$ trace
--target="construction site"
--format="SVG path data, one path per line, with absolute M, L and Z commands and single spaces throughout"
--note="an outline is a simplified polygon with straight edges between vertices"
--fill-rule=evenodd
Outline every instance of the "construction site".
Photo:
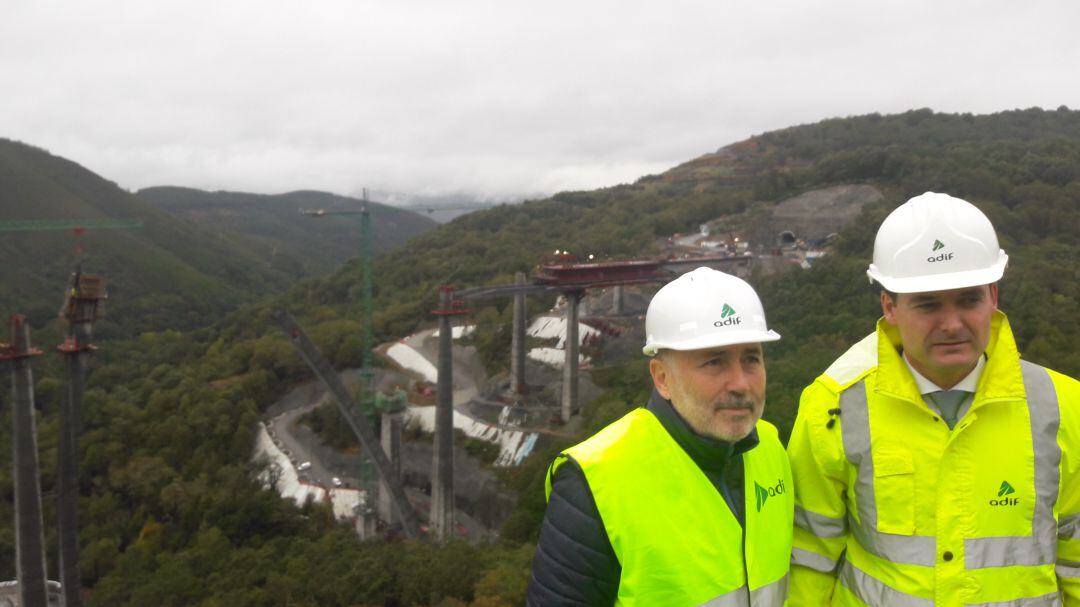
M 599 392 L 588 376 L 593 365 L 633 356 L 643 341 L 641 320 L 653 291 L 676 276 L 704 265 L 742 277 L 798 266 L 807 269 L 827 248 L 835 234 L 875 192 L 855 191 L 832 196 L 856 201 L 805 231 L 807 213 L 816 216 L 814 201 L 794 199 L 778 206 L 768 221 L 747 222 L 744 218 L 720 218 L 689 234 L 674 234 L 661 243 L 662 255 L 643 259 L 601 260 L 558 249 L 547 255 L 529 272 L 518 272 L 512 284 L 443 286 L 421 330 L 387 343 L 373 343 L 371 218 L 366 205 L 355 211 L 302 210 L 310 218 L 349 213 L 360 218 L 363 365 L 340 372 L 332 367 L 287 309 L 277 310 L 272 317 L 314 377 L 271 403 L 264 403 L 253 459 L 261 468 L 264 487 L 300 504 L 311 501 L 329 504 L 336 519 L 350 521 L 360 539 L 406 538 L 491 540 L 514 505 L 514 496 L 502 490 L 494 468 L 518 466 L 543 441 L 572 437 L 580 407 Z M 17 561 L 17 579 L 0 589 L 14 605 L 81 605 L 77 510 L 79 421 L 88 362 L 95 349 L 90 336 L 107 297 L 104 279 L 76 268 L 65 288 L 61 313 L 68 335 L 55 349 L 65 360 L 69 380 L 60 417 L 57 487 L 58 582 L 46 579 L 43 512 L 34 415 L 32 361 L 45 353 L 32 345 L 27 317 L 16 314 L 10 318 L 10 343 L 0 344 L 0 357 L 11 370 L 13 384 L 14 466 Z M 476 328 L 470 318 L 471 309 L 492 302 L 512 307 L 507 372 L 489 375 L 468 338 Z M 332 402 L 360 445 L 358 451 L 344 452 L 331 448 L 300 419 L 326 402 Z M 546 312 L 529 316 L 529 297 L 555 302 Z M 138 222 L 101 223 L 98 228 L 138 228 Z M 490 454 L 486 461 L 476 456 L 477 449 Z
M 826 252 L 837 231 L 853 219 L 863 203 L 881 196 L 874 188 L 845 186 L 822 193 L 813 192 L 779 205 L 768 220 L 748 224 L 726 217 L 702 226 L 696 234 L 672 234 L 663 247 L 663 258 L 613 261 L 582 260 L 570 252 L 558 250 L 546 255 L 529 274 L 518 272 L 513 284 L 441 287 L 438 306 L 431 311 L 434 327 L 373 348 L 385 366 L 373 372 L 358 368 L 347 373 L 341 388 L 306 348 L 301 329 L 282 320 L 282 325 L 320 380 L 297 390 L 271 406 L 256 456 L 272 462 L 266 484 L 299 503 L 309 499 L 330 501 L 337 517 L 352 520 L 361 538 L 396 534 L 467 538 L 473 541 L 493 539 L 502 520 L 513 507 L 513 495 L 500 491 L 497 476 L 454 442 L 456 436 L 487 442 L 499 451 L 492 464 L 497 467 L 518 466 L 543 440 L 574 436 L 576 412 L 599 391 L 588 378 L 593 356 L 623 358 L 636 352 L 643 340 L 641 320 L 653 291 L 676 276 L 704 265 L 746 278 L 754 272 L 776 272 L 795 266 L 805 269 Z M 364 394 L 364 380 L 371 385 L 368 410 L 378 411 L 381 454 L 373 458 L 332 452 L 295 420 L 331 395 L 345 411 L 357 410 L 346 392 Z M 513 311 L 507 373 L 489 378 L 473 347 L 459 343 L 477 328 L 469 320 L 470 307 L 497 300 L 509 301 Z M 555 306 L 541 315 L 527 316 L 527 297 L 555 297 Z M 820 212 L 822 197 L 834 206 L 827 215 Z M 363 433 L 361 416 L 353 418 L 358 436 Z M 399 515 L 406 506 L 415 514 Z M 396 476 L 401 488 L 390 486 Z M 763 242 L 739 234 L 753 234 Z

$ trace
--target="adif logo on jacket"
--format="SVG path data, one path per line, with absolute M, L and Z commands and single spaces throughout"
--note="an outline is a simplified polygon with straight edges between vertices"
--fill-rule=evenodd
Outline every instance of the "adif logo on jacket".
M 1019 498 L 1009 498 L 1008 496 L 1015 493 L 1015 490 L 1007 481 L 1003 480 L 1000 486 L 997 494 L 999 499 L 992 499 L 989 501 L 989 505 L 994 506 L 1015 506 L 1020 502 Z
M 943 261 L 948 261 L 953 259 L 954 253 L 952 252 L 943 252 L 935 256 L 931 256 L 927 258 L 927 262 L 933 263 Z M 942 249 L 946 246 L 942 241 L 935 239 L 932 248 L 932 252 L 936 252 Z
M 775 486 L 766 488 L 755 481 L 756 507 L 757 512 L 760 512 L 769 497 L 774 497 L 778 495 L 782 495 L 785 491 L 785 488 L 783 479 L 778 479 L 778 483 Z
M 721 320 L 715 321 L 713 326 L 718 327 L 731 326 L 741 324 L 741 317 L 736 314 L 736 312 L 729 304 L 725 303 L 722 308 L 721 313 Z

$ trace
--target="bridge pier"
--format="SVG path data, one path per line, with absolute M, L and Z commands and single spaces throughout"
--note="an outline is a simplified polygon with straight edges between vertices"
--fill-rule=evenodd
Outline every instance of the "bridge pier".
M 381 416 L 381 428 L 380 437 L 381 447 L 390 462 L 390 466 L 394 476 L 401 479 L 401 440 L 403 424 L 403 414 L 399 412 L 384 412 Z M 391 526 L 396 519 L 393 499 L 389 487 L 384 480 L 380 480 L 377 504 L 378 518 Z
M 431 535 L 434 539 L 442 541 L 451 538 L 454 525 L 455 516 L 454 489 L 453 418 L 453 387 L 452 334 L 451 317 L 463 311 L 455 309 L 452 287 L 441 287 L 439 294 L 439 308 L 435 312 L 439 320 L 439 332 L 437 376 L 437 400 L 436 404 L 431 503 L 429 526 Z
M 513 308 L 511 358 L 511 372 L 510 376 L 511 388 L 516 397 L 525 394 L 526 319 L 525 292 L 518 292 L 513 295 Z M 526 279 L 525 272 L 516 272 L 515 277 L 515 285 L 526 285 Z
M 14 493 L 16 556 L 16 572 L 18 583 L 19 605 L 43 607 L 47 604 L 47 588 L 42 500 L 40 485 L 31 357 L 41 353 L 30 346 L 30 322 L 25 316 L 15 315 L 11 317 L 11 349 L 9 355 L 12 374 L 13 397 L 12 420 L 13 427 Z
M 563 292 L 566 298 L 566 330 L 564 346 L 565 356 L 563 374 L 561 419 L 565 424 L 578 408 L 579 341 L 578 306 L 583 290 Z

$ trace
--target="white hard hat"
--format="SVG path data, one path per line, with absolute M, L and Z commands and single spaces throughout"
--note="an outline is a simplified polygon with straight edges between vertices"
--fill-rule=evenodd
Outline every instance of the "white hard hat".
M 876 235 L 873 260 L 867 271 L 872 283 L 877 282 L 886 290 L 896 293 L 909 293 L 948 290 L 994 283 L 1003 275 L 1008 259 L 1007 254 L 1000 248 L 994 228 L 988 218 L 975 206 L 963 200 L 944 194 L 928 192 L 911 199 L 896 209 L 884 220 Z
M 651 300 L 646 317 L 646 342 L 642 353 L 653 357 L 659 349 L 690 350 L 739 344 L 780 340 L 780 335 L 768 329 L 762 305 L 756 293 L 748 283 L 737 277 L 706 267 L 700 267 L 677 278 L 660 289 Z

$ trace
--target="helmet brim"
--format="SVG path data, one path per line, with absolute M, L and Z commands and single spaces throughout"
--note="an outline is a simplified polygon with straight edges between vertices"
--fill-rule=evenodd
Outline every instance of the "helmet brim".
M 879 284 L 885 289 L 894 293 L 916 293 L 942 291 L 965 288 L 995 283 L 1001 279 L 1008 261 L 1008 256 L 1002 251 L 997 262 L 989 268 L 923 276 L 898 278 L 883 276 L 873 263 L 866 272 L 871 281 Z
M 698 337 L 693 339 L 676 342 L 652 342 L 643 347 L 642 352 L 647 356 L 654 356 L 659 350 L 664 349 L 685 351 L 728 346 L 732 345 L 770 342 L 782 339 L 779 334 L 771 330 L 763 331 L 752 330 L 748 331 L 724 331 Z

